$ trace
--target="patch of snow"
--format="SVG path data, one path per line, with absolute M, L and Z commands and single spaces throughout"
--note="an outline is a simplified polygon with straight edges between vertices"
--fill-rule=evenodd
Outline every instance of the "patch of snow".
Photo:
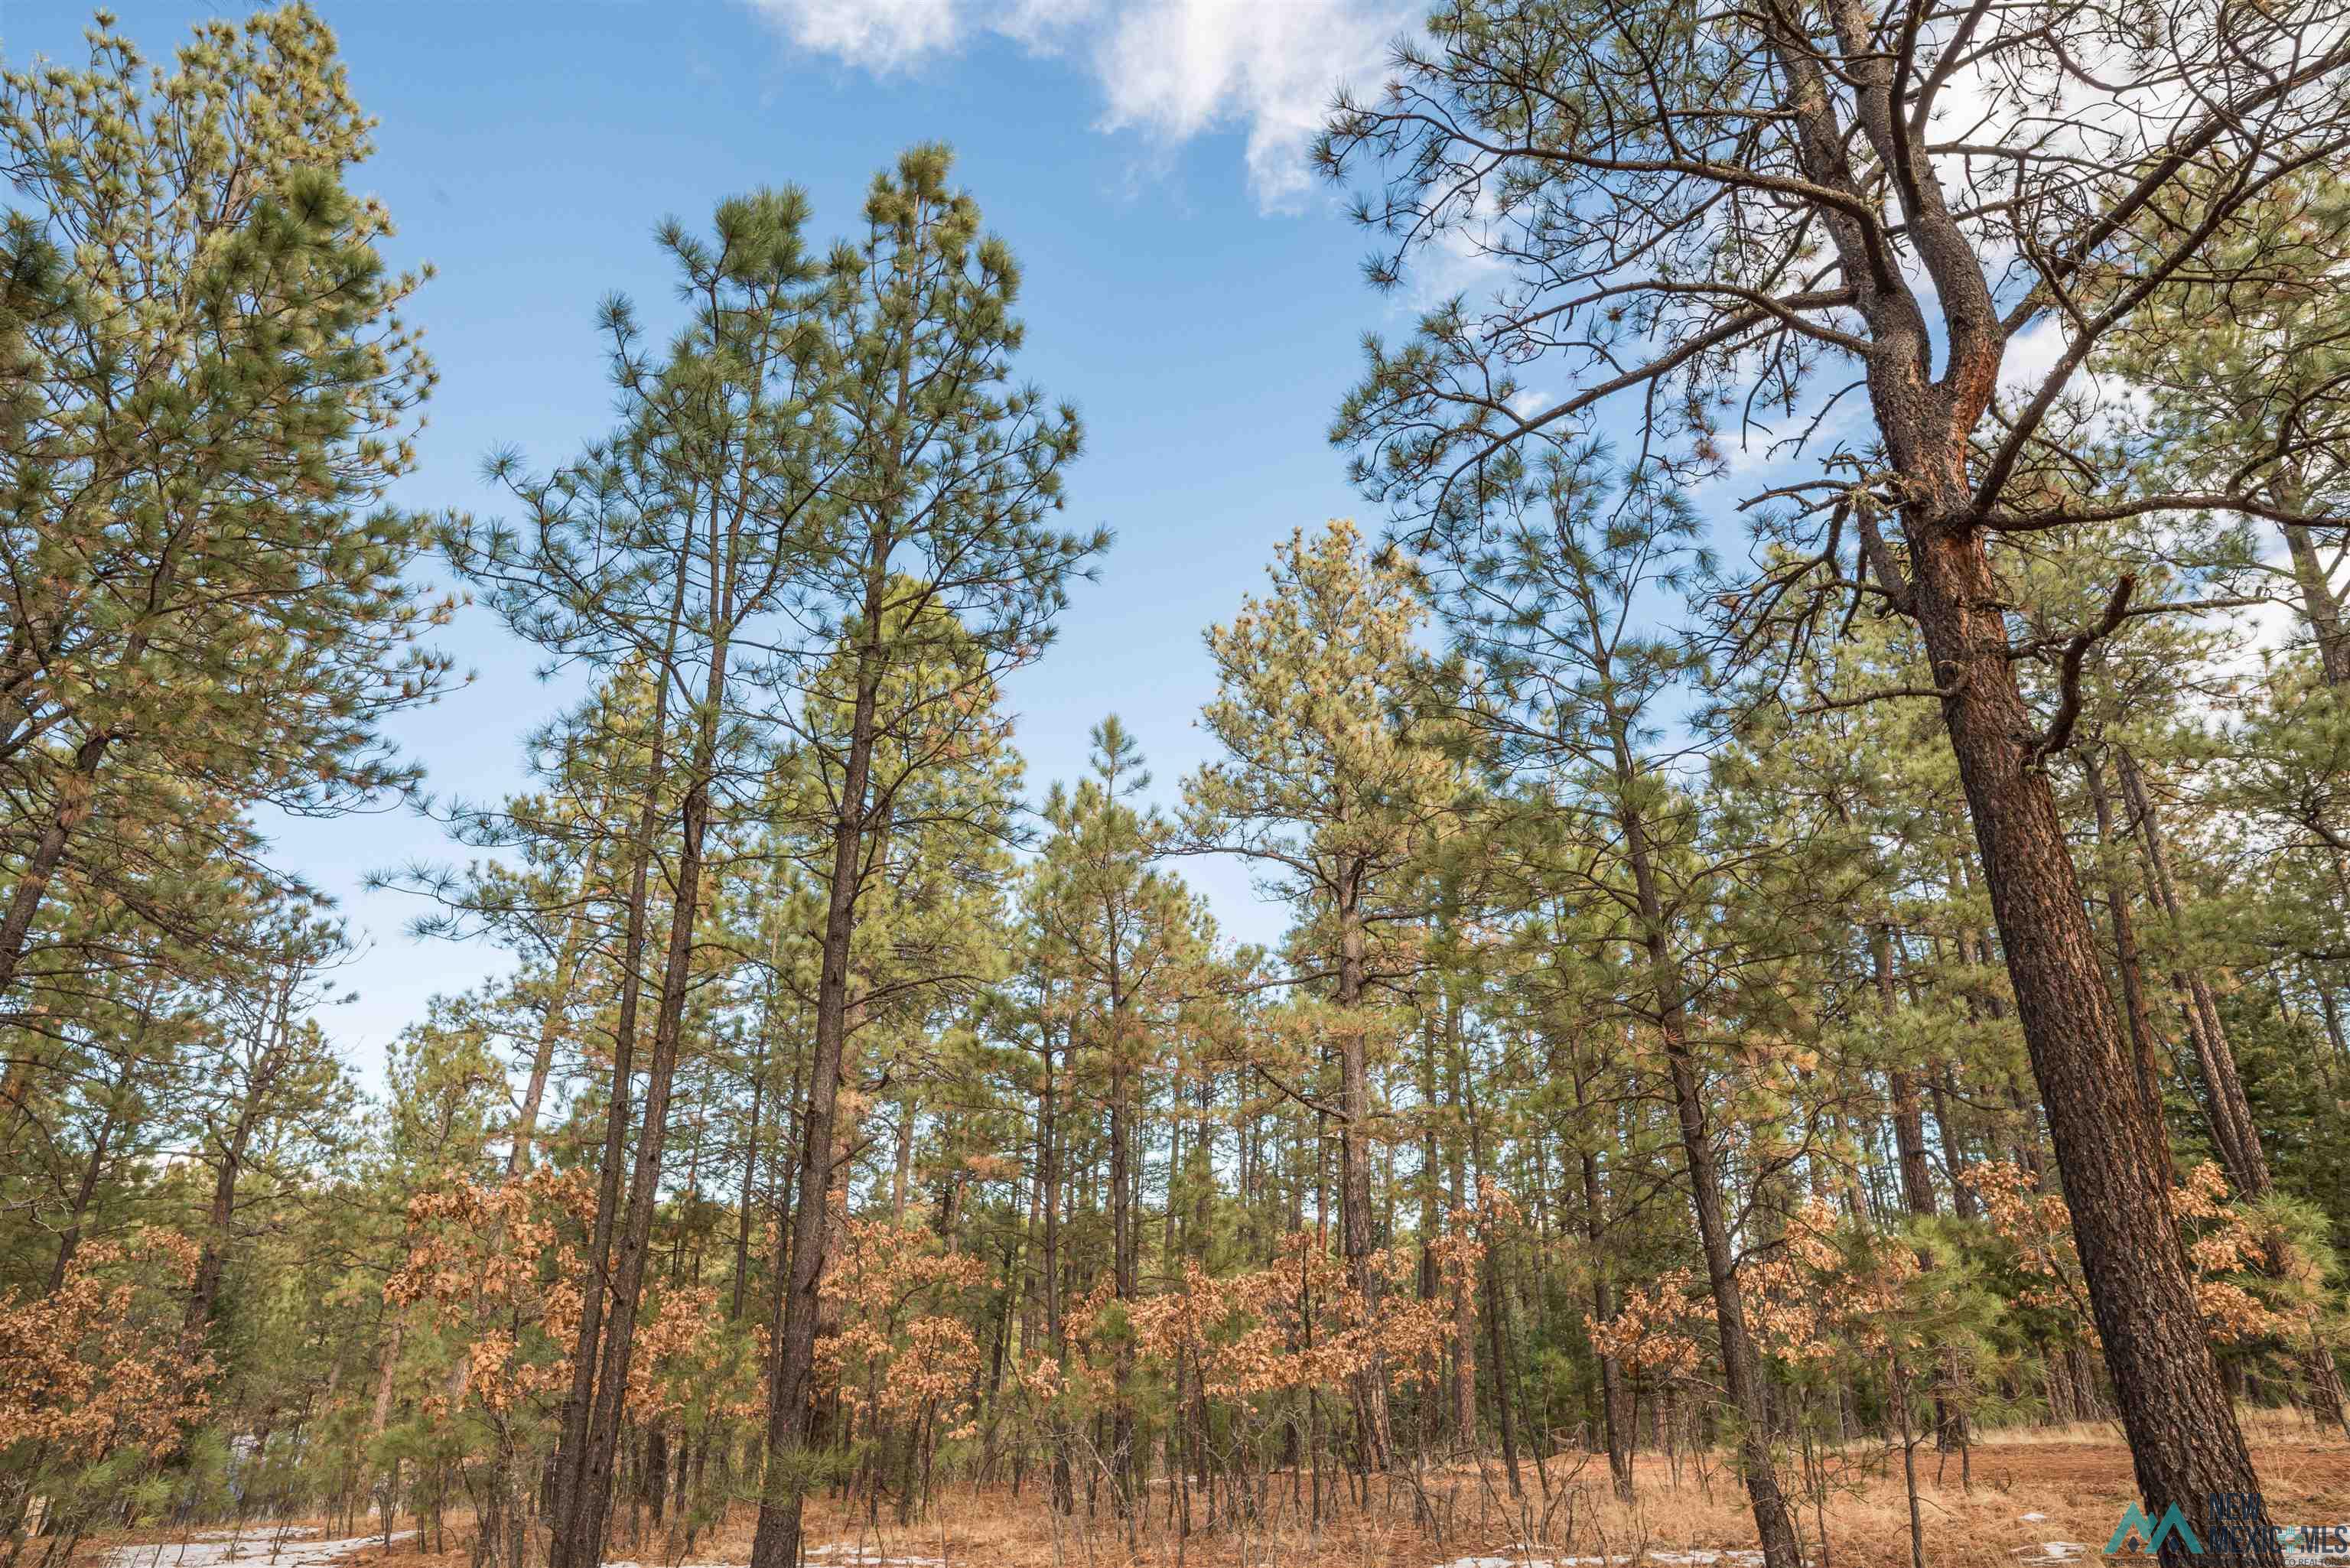
M 2035 1522 L 2043 1521 L 2046 1517 L 2044 1513 L 2034 1511 L 2017 1516 L 2020 1522 Z
M 2015 1549 L 2014 1553 L 2027 1568 L 2039 1568 L 2039 1565 L 2063 1563 L 2086 1554 L 2089 1549 L 2083 1543 L 2064 1542 L 2045 1542 L 2037 1544 Z
M 1540 1548 L 1525 1543 L 1513 1543 L 1497 1550 L 1508 1555 L 1482 1554 L 1460 1558 L 1436 1568 L 1607 1568 L 1634 1562 L 1632 1555 L 1597 1556 L 1533 1556 Z M 1652 1550 L 1645 1554 L 1644 1562 L 1666 1568 L 1760 1568 L 1764 1557 L 1759 1550 L 1746 1549 L 1720 1550 L 1692 1549 L 1687 1551 Z
M 946 1568 L 941 1558 L 915 1555 L 887 1555 L 884 1548 L 854 1542 L 835 1542 L 806 1550 L 804 1559 L 823 1568 Z
M 224 1568 L 229 1564 L 252 1564 L 255 1568 L 326 1568 L 339 1559 L 386 1540 L 380 1533 L 332 1541 L 316 1539 L 318 1532 L 305 1530 L 278 1533 L 263 1528 L 242 1534 L 213 1531 L 182 1542 L 163 1542 L 117 1547 L 101 1560 L 105 1568 Z M 403 1540 L 415 1534 L 413 1530 L 392 1532 L 390 1541 Z

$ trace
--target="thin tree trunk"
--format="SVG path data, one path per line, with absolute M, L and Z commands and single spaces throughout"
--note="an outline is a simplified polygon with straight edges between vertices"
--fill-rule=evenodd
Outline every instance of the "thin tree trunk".
M 2199 971 L 2190 964 L 2183 967 L 2186 1003 L 2208 1092 L 2211 1099 L 2214 1126 L 2231 1184 L 2239 1194 L 2255 1199 L 2265 1196 L 2272 1188 L 2265 1155 L 2245 1096 L 2211 988 Z M 2148 878 L 2159 904 L 2177 930 L 2184 919 L 2158 819 L 2137 762 L 2126 749 L 2116 749 L 2125 794 L 2137 821 Z
M 2136 1053 L 2140 1087 L 2147 1112 L 2168 1161 L 2169 1149 L 2161 1091 L 2158 1046 L 2144 989 L 2142 966 L 2129 897 L 2114 867 L 2108 862 L 2103 877 L 2127 1023 Z M 2111 855 L 2115 837 L 2111 799 L 2104 779 L 2103 767 L 2094 752 L 2083 751 L 2081 761 L 2094 811 L 2101 847 Z
M 1613 1354 L 1600 1353 L 1597 1356 L 1604 1432 L 1614 1493 L 1627 1504 L 1634 1500 L 1634 1475 L 1621 1363 Z M 1612 1277 L 1607 1256 L 1605 1199 L 1598 1158 L 1587 1145 L 1579 1149 L 1586 1236 L 1590 1249 L 1594 1323 L 1607 1324 L 1615 1317 Z M 1572 1075 L 1579 1123 L 1588 1126 L 1584 1077 L 1578 1070 Z
M 1337 1032 L 1341 1068 L 1339 1152 L 1342 1249 L 1350 1287 L 1358 1294 L 1367 1323 L 1379 1320 L 1380 1282 L 1371 1266 L 1372 1241 L 1369 1104 L 1367 1058 L 1368 1021 L 1362 1009 L 1366 953 L 1359 904 L 1367 868 L 1357 860 L 1342 872 L 1338 906 L 1340 951 L 1335 997 L 1341 1019 Z M 1369 1471 L 1385 1471 L 1389 1466 L 1390 1446 L 1385 1361 L 1375 1347 L 1352 1380 L 1364 1447 L 1359 1462 Z
M 803 1494 L 808 1475 L 807 1444 L 813 1423 L 814 1356 L 820 1306 L 818 1288 L 831 1236 L 827 1195 L 831 1182 L 838 1096 L 848 1025 L 847 990 L 863 849 L 868 836 L 868 785 L 877 732 L 878 693 L 882 672 L 883 552 L 868 569 L 862 633 L 855 661 L 855 698 L 833 828 L 833 854 L 819 971 L 815 1042 L 780 1335 L 770 1389 L 767 1469 L 752 1552 L 752 1568 L 796 1568 L 801 1551 Z
M 667 771 L 670 700 L 688 574 L 680 570 L 673 587 L 661 656 L 650 672 L 655 690 L 649 735 L 650 757 L 630 856 L 611 1076 L 598 1168 L 598 1198 L 581 1278 L 582 1302 L 569 1386 L 558 1430 L 548 1513 L 549 1568 L 600 1568 L 600 1541 L 589 1539 L 589 1526 L 600 1524 L 602 1504 L 598 1502 L 591 1519 L 582 1501 L 603 1335 L 613 1232 L 620 1211 L 622 1166 L 630 1118 L 631 1084 L 648 922 L 649 877 Z
M 1779 1485 L 1770 1449 L 1768 1409 L 1758 1355 L 1746 1317 L 1706 1106 L 1701 1094 L 1696 1060 L 1686 1036 L 1685 1004 L 1676 964 L 1669 952 L 1664 913 L 1642 815 L 1629 804 L 1636 783 L 1623 719 L 1611 711 L 1619 799 L 1617 815 L 1633 877 L 1656 1018 L 1666 1057 L 1696 1221 L 1714 1305 L 1725 1392 L 1739 1421 L 1738 1461 L 1768 1568 L 1799 1568 L 1801 1557 L 1793 1515 Z
M 0 999 L 9 994 L 29 940 L 32 925 L 72 837 L 90 813 L 95 794 L 95 781 L 104 756 L 115 738 L 111 731 L 101 731 L 87 738 L 75 752 L 73 763 L 59 780 L 57 797 L 47 822 L 14 881 L 5 913 L 0 916 Z M 21 1108 L 29 1094 L 32 1063 L 29 1055 L 12 1060 L 0 1085 L 0 1110 L 11 1114 Z
M 575 909 L 567 919 L 564 939 L 555 961 L 546 1002 L 524 1098 L 513 1133 L 507 1168 L 509 1179 L 529 1168 L 536 1126 L 552 1068 L 554 1051 L 561 1034 L 569 995 L 582 961 L 587 918 L 584 909 Z

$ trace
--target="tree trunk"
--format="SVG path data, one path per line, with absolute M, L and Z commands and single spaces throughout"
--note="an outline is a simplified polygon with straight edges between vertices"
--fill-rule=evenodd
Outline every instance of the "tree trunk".
M 2311 532 L 2304 524 L 2289 524 L 2282 526 L 2295 582 L 2320 656 L 2322 674 L 2328 687 L 2350 687 L 2350 628 L 2344 625 L 2341 601 L 2328 582 Z M 2286 497 L 2284 509 L 2301 511 L 2301 498 Z
M 2209 983 L 2194 965 L 2183 965 L 2184 999 L 2200 1066 L 2211 1101 L 2214 1129 L 2231 1185 L 2240 1195 L 2258 1199 L 2272 1189 L 2265 1155 L 2239 1077 L 2233 1055 Z M 2116 750 L 2124 791 L 2139 828 L 2148 878 L 2158 902 L 2176 930 L 2184 918 L 2157 815 L 2135 758 L 2125 749 Z
M 732 541 L 713 509 L 707 550 L 710 576 L 720 605 L 712 610 L 714 631 L 681 808 L 678 861 L 671 880 L 671 915 L 637 1145 L 619 1248 L 611 1264 L 608 1313 L 583 1449 L 575 1468 L 575 1486 L 557 1532 L 567 1539 L 568 1560 L 550 1568 L 599 1568 L 639 1312 L 666 1145 L 670 1107 L 682 1039 L 684 1006 L 690 984 L 705 842 L 731 653 L 723 586 Z
M 0 1000 L 8 995 L 27 945 L 32 925 L 72 837 L 88 815 L 94 800 L 96 777 L 106 753 L 115 738 L 111 731 L 102 731 L 86 739 L 75 752 L 73 763 L 59 781 L 57 797 L 48 819 L 14 881 L 5 914 L 0 916 Z M 21 1108 L 30 1092 L 31 1061 L 29 1055 L 11 1061 L 5 1078 L 0 1078 L 0 1110 L 11 1114 Z
M 2164 1151 L 2167 1177 L 2175 1179 L 2175 1168 L 2169 1163 L 2169 1147 L 2161 1092 L 2158 1046 L 2144 990 L 2142 964 L 2129 898 L 2118 874 L 2109 863 L 2103 877 L 2125 1009 L 2137 1064 L 2140 1089 L 2150 1125 Z M 2101 848 L 2111 854 L 2115 835 L 2110 797 L 2099 762 L 2095 753 L 2084 751 L 2081 760 L 2095 815 Z
M 2203 1334 L 2189 1261 L 2167 1198 L 2163 1155 L 2143 1116 L 2137 1061 L 2114 1018 L 2052 790 L 2032 750 L 2035 726 L 2019 694 L 1996 583 L 1980 535 L 1969 526 L 1913 512 L 1908 522 L 1916 606 L 1970 814 L 2034 1075 L 2039 1084 L 2096 1322 L 2115 1376 L 2141 1494 L 2157 1515 L 2177 1503 L 2199 1531 L 2209 1527 L 2211 1495 L 2258 1490 L 2258 1479 Z M 2174 1541 L 2166 1551 L 2175 1568 L 2185 1561 Z
M 1358 1294 L 1367 1323 L 1378 1322 L 1380 1282 L 1370 1264 L 1373 1235 L 1370 1170 L 1370 1109 L 1367 1064 L 1367 1020 L 1361 1014 L 1366 954 L 1359 901 L 1367 868 L 1356 860 L 1342 874 L 1338 907 L 1340 946 L 1336 999 L 1341 1018 L 1338 1033 L 1341 1069 L 1339 1157 L 1342 1245 L 1349 1285 Z M 1369 1471 L 1384 1471 L 1388 1468 L 1390 1450 L 1385 1361 L 1375 1347 L 1353 1380 L 1363 1447 L 1359 1463 Z
M 1657 1024 L 1665 1052 L 1691 1199 L 1715 1310 L 1725 1393 L 1738 1420 L 1738 1464 L 1755 1519 L 1766 1568 L 1800 1568 L 1801 1552 L 1791 1511 L 1778 1483 L 1770 1449 L 1768 1409 L 1757 1351 L 1747 1322 L 1705 1102 L 1701 1095 L 1697 1064 L 1685 1033 L 1685 1006 L 1678 968 L 1669 950 L 1665 918 L 1642 814 L 1630 805 L 1635 781 L 1624 719 L 1611 711 L 1618 788 L 1617 818 L 1634 881 Z
M 681 569 L 674 586 L 661 656 L 650 672 L 655 690 L 649 735 L 650 757 L 630 856 L 610 1085 L 598 1166 L 598 1202 L 582 1269 L 582 1301 L 570 1382 L 558 1430 L 548 1512 L 549 1568 L 600 1568 L 600 1541 L 588 1538 L 589 1526 L 601 1524 L 601 1502 L 591 1519 L 581 1503 L 604 1328 L 612 1238 L 621 1205 L 621 1171 L 630 1118 L 629 1103 L 648 921 L 649 875 L 660 818 L 660 796 L 667 777 L 669 709 L 688 574 Z
M 537 1121 L 551 1073 L 554 1051 L 561 1033 L 568 996 L 581 961 L 587 919 L 583 909 L 575 909 L 567 919 L 565 935 L 555 962 L 545 1012 L 522 1106 L 516 1118 L 506 1171 L 511 1179 L 529 1168 Z
M 816 1034 L 779 1339 L 769 1393 L 766 1473 L 752 1552 L 752 1568 L 796 1568 L 801 1550 L 803 1494 L 810 1473 L 807 1449 L 813 1420 L 814 1355 L 820 1305 L 818 1287 L 831 1235 L 827 1194 L 831 1182 L 838 1095 L 847 1033 L 847 988 L 868 808 L 868 783 L 876 737 L 884 581 L 877 566 L 868 571 L 862 639 L 856 656 L 854 707 L 833 829 L 833 856 L 818 981 Z

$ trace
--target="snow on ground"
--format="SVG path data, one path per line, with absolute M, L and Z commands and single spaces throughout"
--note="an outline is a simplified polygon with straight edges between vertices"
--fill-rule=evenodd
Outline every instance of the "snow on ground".
M 1635 1561 L 1631 1556 L 1569 1556 L 1534 1555 L 1543 1549 L 1524 1543 L 1513 1543 L 1489 1553 L 1460 1558 L 1437 1568 L 1610 1568 L 1610 1564 L 1626 1564 Z M 1764 1557 L 1759 1550 L 1737 1549 L 1723 1551 L 1699 1549 L 1681 1551 L 1651 1549 L 1642 1561 L 1664 1568 L 1760 1568 Z
M 820 1568 L 945 1568 L 940 1558 L 914 1555 L 885 1555 L 881 1547 L 851 1542 L 834 1542 L 807 1549 L 804 1554 L 805 1561 Z
M 305 1530 L 280 1532 L 264 1526 L 242 1532 L 209 1532 L 181 1541 L 115 1548 L 104 1560 L 105 1568 L 222 1568 L 230 1563 L 249 1568 L 320 1568 L 387 1538 L 378 1533 L 334 1541 L 317 1539 L 318 1532 Z M 413 1530 L 392 1532 L 394 1542 L 414 1535 Z

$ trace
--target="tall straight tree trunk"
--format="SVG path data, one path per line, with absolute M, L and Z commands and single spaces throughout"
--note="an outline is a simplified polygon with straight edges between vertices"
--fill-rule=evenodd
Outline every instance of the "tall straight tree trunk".
M 2189 1027 L 2213 1106 L 2215 1133 L 2223 1120 L 2228 1131 L 2220 1145 L 2231 1185 L 2240 1196 L 2257 1200 L 2273 1191 L 2273 1183 L 2262 1139 L 2242 1089 L 2232 1050 L 2208 981 L 2190 964 L 2184 974 Z M 2158 815 L 2136 761 L 2126 750 L 2116 750 L 2125 794 L 2138 823 L 2149 880 L 2175 929 L 2183 916 Z M 2350 1431 L 2350 1417 L 2345 1417 L 2342 1383 L 2330 1345 L 2314 1330 L 2309 1346 L 2301 1354 L 2304 1380 L 2322 1420 Z M 2264 1258 L 2263 1271 L 2275 1274 L 2285 1265 L 2282 1257 Z
M 1114 998 L 1110 1018 L 1108 1193 L 1111 1222 L 1113 1295 L 1119 1303 L 1131 1303 L 1134 1299 L 1136 1223 L 1131 1190 L 1133 1174 L 1132 1124 L 1128 1100 L 1130 1075 L 1124 1056 L 1125 1044 L 1119 1033 L 1122 1023 Z M 1130 1337 L 1121 1337 L 1114 1353 L 1114 1384 L 1111 1412 L 1110 1477 L 1120 1516 L 1129 1517 L 1133 1507 L 1134 1419 L 1131 1405 L 1133 1358 Z
M 1418 1085 L 1421 1112 L 1421 1130 L 1419 1231 L 1421 1241 L 1418 1284 L 1419 1300 L 1428 1302 L 1436 1299 L 1440 1282 L 1435 1246 L 1439 1234 L 1439 1162 L 1436 1121 L 1436 1054 L 1440 1027 L 1438 1016 L 1423 1017 Z
M 1524 1496 L 1519 1463 L 1514 1403 L 1513 1399 L 1507 1335 L 1498 1260 L 1498 1238 L 1485 1213 L 1483 1200 L 1488 1172 L 1482 1127 L 1473 1101 L 1464 1096 L 1461 1103 L 1467 1118 L 1480 1197 L 1480 1231 L 1484 1249 L 1481 1268 L 1483 1306 L 1495 1393 L 1494 1403 L 1509 1489 L 1513 1499 Z
M 1898 1164 L 1905 1208 L 1911 1215 L 1930 1216 L 1938 1211 L 1925 1138 L 1923 1108 L 1915 1075 L 1907 1065 L 1888 1068 L 1887 1085 Z M 1891 930 L 1888 923 L 1877 922 L 1871 928 L 1871 950 L 1874 978 L 1882 1016 L 1889 1024 L 1896 1006 L 1896 981 L 1893 968 Z
M 1770 1448 L 1769 1414 L 1758 1353 L 1747 1321 L 1706 1105 L 1702 1097 L 1695 1056 L 1688 1040 L 1681 978 L 1672 955 L 1645 820 L 1632 802 L 1637 785 L 1626 717 L 1609 708 L 1617 790 L 1617 817 L 1633 878 L 1652 1002 L 1667 1063 L 1693 1208 L 1715 1311 L 1725 1394 L 1738 1419 L 1738 1466 L 1753 1513 L 1767 1568 L 1800 1568 L 1801 1553 L 1792 1512 L 1777 1480 Z
M 1043 1208 L 1043 1276 L 1046 1340 L 1058 1367 L 1066 1372 L 1069 1354 L 1062 1309 L 1060 1232 L 1063 1203 L 1061 1158 L 1063 1137 L 1058 1116 L 1052 1027 L 1048 1021 L 1041 1025 L 1045 1071 L 1039 1121 L 1041 1166 L 1040 1190 Z M 1065 1516 L 1074 1511 L 1073 1481 L 1066 1435 L 1062 1428 L 1063 1418 L 1057 1412 L 1052 1417 L 1053 1440 L 1051 1491 L 1055 1509 Z
M 760 1068 L 753 1079 L 754 1093 L 750 1111 L 738 1211 L 738 1227 L 734 1252 L 734 1273 L 729 1312 L 729 1322 L 742 1321 L 747 1283 L 751 1219 L 754 1206 L 766 1057 L 763 1049 Z
M 610 1310 L 572 1520 L 576 1567 L 600 1561 L 611 1495 L 611 1477 L 619 1442 L 636 1326 L 654 1220 L 691 967 L 706 837 L 728 679 L 733 606 L 727 575 L 743 524 L 738 515 L 727 528 L 713 500 L 706 552 L 713 597 L 709 662 L 681 809 L 679 854 L 671 888 L 671 918 L 626 1216 L 611 1274 Z
M 630 1118 L 631 1081 L 647 935 L 650 868 L 660 820 L 660 794 L 667 779 L 669 709 L 688 574 L 680 570 L 673 587 L 661 655 L 651 671 L 655 691 L 650 733 L 650 758 L 632 844 L 621 957 L 620 988 L 614 1030 L 611 1082 L 600 1154 L 598 1205 L 582 1272 L 582 1303 L 569 1386 L 557 1435 L 549 1512 L 549 1568 L 600 1568 L 600 1541 L 588 1538 L 590 1525 L 600 1525 L 602 1503 L 590 1517 L 582 1501 L 603 1336 L 612 1238 L 621 1203 L 621 1173 Z
M 847 991 L 877 724 L 887 550 L 874 552 L 867 570 L 863 624 L 854 665 L 854 705 L 833 826 L 833 854 L 819 971 L 816 1033 L 779 1341 L 769 1394 L 766 1473 L 752 1552 L 752 1568 L 796 1568 L 800 1557 L 804 1490 L 808 1477 L 819 1290 L 831 1234 L 827 1196 L 834 1157 L 838 1096 L 848 1024 Z
M 1955 1096 L 1950 1066 L 1945 1062 L 1929 1077 L 1929 1096 L 1943 1153 L 1954 1214 L 1962 1220 L 1972 1220 L 1980 1216 L 1980 1204 L 1969 1182 L 1963 1145 L 1949 1104 Z
M 1624 1503 L 1634 1501 L 1635 1489 L 1628 1414 L 1620 1360 L 1612 1354 L 1601 1353 L 1597 1355 L 1604 1431 L 1614 1493 Z M 1593 1322 L 1605 1325 L 1616 1315 L 1611 1272 L 1606 1252 L 1607 1224 L 1604 1189 L 1597 1155 L 1586 1143 L 1578 1150 L 1587 1241 L 1591 1251 Z M 1578 1069 L 1571 1074 L 1579 1123 L 1587 1128 L 1588 1117 L 1584 1076 Z
M 1370 1107 L 1367 1080 L 1367 1021 L 1362 1012 L 1367 943 L 1359 909 L 1367 868 L 1357 859 L 1341 871 L 1338 907 L 1340 952 L 1335 998 L 1340 1013 L 1341 1123 L 1339 1138 L 1342 1247 L 1349 1285 L 1359 1295 L 1367 1322 L 1378 1322 L 1380 1283 L 1370 1263 L 1373 1234 L 1370 1170 Z M 1390 1456 L 1386 1363 L 1375 1347 L 1353 1379 L 1361 1441 L 1360 1464 L 1370 1471 L 1385 1471 Z
M 1474 1448 L 1479 1444 L 1475 1310 L 1472 1282 L 1463 1277 L 1456 1286 L 1452 1300 L 1455 1370 L 1453 1387 L 1453 1419 L 1462 1443 Z M 1467 1071 L 1458 1002 L 1447 1010 L 1446 1033 L 1451 1102 L 1457 1108 L 1468 1105 Z M 1457 1213 L 1468 1214 L 1471 1200 L 1464 1141 L 1456 1128 L 1449 1154 L 1449 1189 L 1451 1205 Z

